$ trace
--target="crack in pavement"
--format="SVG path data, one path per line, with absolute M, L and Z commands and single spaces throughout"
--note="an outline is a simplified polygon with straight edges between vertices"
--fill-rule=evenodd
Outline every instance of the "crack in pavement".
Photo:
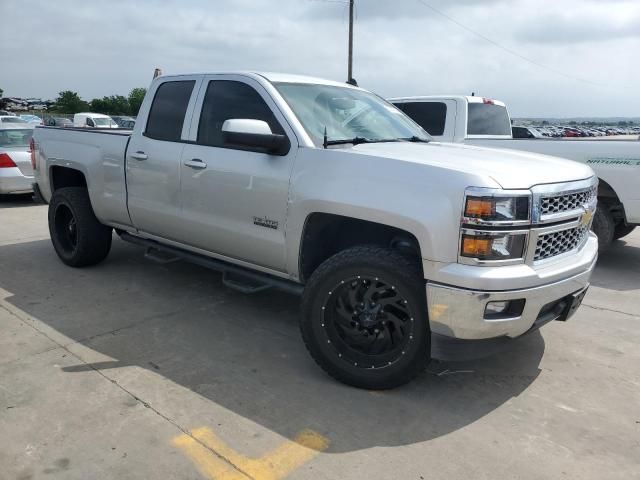
M 581 305 L 592 309 L 604 311 L 608 311 L 624 315 L 633 317 L 634 318 L 640 318 L 640 316 L 635 314 L 622 311 L 609 308 L 596 306 L 587 304 L 583 302 Z

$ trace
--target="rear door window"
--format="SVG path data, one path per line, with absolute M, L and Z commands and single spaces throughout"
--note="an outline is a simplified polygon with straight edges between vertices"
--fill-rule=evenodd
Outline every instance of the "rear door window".
M 511 135 L 511 127 L 506 107 L 494 104 L 484 103 L 468 103 L 468 116 L 467 135 Z
M 523 127 L 514 126 L 513 128 L 512 126 L 512 134 L 513 138 L 528 138 L 531 136 L 528 131 L 527 128 Z
M 158 140 L 171 141 L 180 141 L 184 122 L 187 109 L 196 80 L 184 80 L 182 81 L 170 81 L 161 84 L 156 92 L 150 111 L 145 132 L 145 136 Z
M 407 102 L 395 104 L 398 107 L 432 136 L 440 136 L 444 133 L 446 121 L 447 107 L 445 103 L 441 102 Z
M 249 85 L 243 82 L 228 80 L 214 80 L 209 82 L 205 96 L 200 117 L 197 140 L 199 144 L 218 147 L 224 147 L 222 128 L 225 121 L 229 119 L 253 119 L 265 121 L 271 128 L 272 133 L 285 135 L 283 129 L 276 119 L 271 109 L 257 91 Z

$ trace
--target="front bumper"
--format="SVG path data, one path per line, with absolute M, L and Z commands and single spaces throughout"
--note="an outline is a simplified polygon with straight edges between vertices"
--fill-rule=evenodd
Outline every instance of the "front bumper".
M 26 176 L 16 167 L 11 168 L 6 168 L 0 169 L 0 194 L 14 194 L 29 193 L 33 191 L 32 186 L 34 178 L 33 176 Z
M 430 326 L 433 333 L 458 339 L 475 340 L 503 337 L 518 337 L 537 325 L 550 319 L 549 307 L 573 294 L 584 291 L 589 285 L 589 280 L 597 258 L 597 242 L 594 249 L 584 263 L 580 273 L 542 285 L 538 285 L 528 288 L 489 290 L 480 290 L 456 287 L 449 285 L 429 281 L 426 286 Z M 485 309 L 488 302 L 514 300 L 524 299 L 525 303 L 521 314 L 507 318 L 493 319 L 485 319 Z M 507 277 L 502 285 L 509 285 L 511 278 Z M 492 286 L 497 284 L 494 276 Z

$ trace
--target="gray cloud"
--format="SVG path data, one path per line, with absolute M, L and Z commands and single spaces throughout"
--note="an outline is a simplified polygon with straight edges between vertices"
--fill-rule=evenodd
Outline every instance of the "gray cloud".
M 592 43 L 609 42 L 627 38 L 640 38 L 640 12 L 627 16 L 621 17 L 591 12 L 582 12 L 578 11 L 570 15 L 566 13 L 553 15 L 544 14 L 539 17 L 535 23 L 530 23 L 526 25 L 516 33 L 515 39 L 536 43 L 565 45 L 575 43 Z
M 467 26 L 534 61 L 588 82 L 571 79 L 517 58 L 452 23 L 415 0 L 357 0 L 354 73 L 361 85 L 385 96 L 474 92 L 505 100 L 515 115 L 639 115 L 640 98 L 629 94 L 640 76 L 637 54 L 640 49 L 640 38 L 629 33 L 640 15 L 640 5 L 638 1 L 470 0 L 456 1 L 424 0 Z M 146 0 L 130 1 L 29 0 L 29 15 L 24 15 L 24 0 L 1 0 L 0 18 L 20 18 L 19 22 L 5 22 L 0 32 L 0 85 L 6 95 L 55 97 L 61 89 L 77 90 L 85 99 L 114 94 L 125 94 L 133 87 L 148 85 L 154 68 L 159 66 L 167 73 L 234 70 L 261 70 L 300 73 L 341 80 L 346 78 L 346 20 L 344 5 L 324 1 L 296 0 L 269 0 Z

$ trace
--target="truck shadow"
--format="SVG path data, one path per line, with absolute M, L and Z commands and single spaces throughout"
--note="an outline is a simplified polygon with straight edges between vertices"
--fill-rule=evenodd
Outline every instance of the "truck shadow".
M 23 207 L 28 206 L 33 206 L 37 205 L 33 199 L 33 194 L 28 194 L 12 195 L 8 195 L 0 194 L 0 209 L 7 208 Z
M 599 256 L 596 267 L 591 279 L 592 285 L 605 288 L 619 291 L 636 290 L 640 284 L 640 247 L 633 245 L 639 243 L 633 240 L 639 236 L 634 232 L 634 236 L 627 237 L 613 242 L 610 248 Z
M 249 297 L 223 287 L 218 274 L 183 262 L 160 265 L 144 259 L 140 248 L 115 239 L 110 257 L 100 266 L 79 270 L 62 266 L 47 240 L 0 246 L 0 287 L 13 294 L 7 301 L 70 338 L 115 360 L 65 368 L 69 374 L 96 368 L 108 375 L 111 368 L 136 366 L 153 371 L 219 405 L 290 439 L 307 427 L 330 438 L 330 452 L 346 452 L 378 446 L 407 445 L 440 437 L 477 421 L 522 392 L 537 378 L 545 345 L 542 336 L 537 332 L 514 342 L 500 354 L 480 360 L 459 362 L 436 362 L 413 383 L 393 391 L 371 392 L 347 387 L 332 380 L 317 367 L 307 353 L 298 333 L 298 297 L 267 291 Z M 144 385 L 127 385 L 137 395 L 145 399 Z M 200 425 L 184 425 L 190 429 Z

